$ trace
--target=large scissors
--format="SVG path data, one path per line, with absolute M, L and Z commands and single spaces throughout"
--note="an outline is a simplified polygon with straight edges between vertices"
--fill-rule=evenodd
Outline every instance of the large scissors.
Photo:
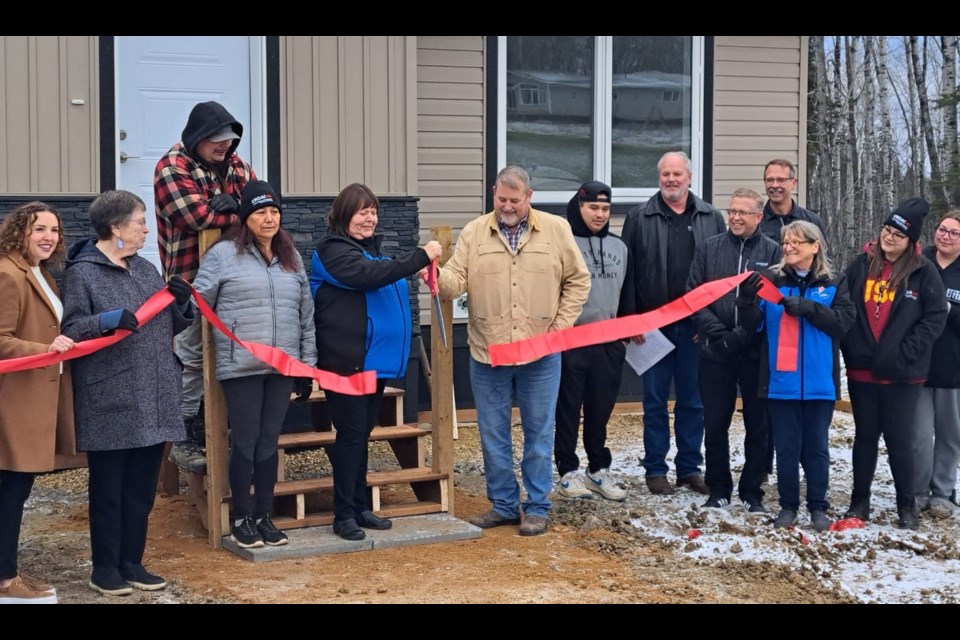
M 430 290 L 434 305 L 434 310 L 437 318 L 444 349 L 449 349 L 448 342 L 439 294 L 437 267 L 437 261 L 435 260 L 429 264 L 425 280 Z

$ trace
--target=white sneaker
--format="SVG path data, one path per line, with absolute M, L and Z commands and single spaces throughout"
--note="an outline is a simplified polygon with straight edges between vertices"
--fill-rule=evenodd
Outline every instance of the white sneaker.
M 585 485 L 587 489 L 600 495 L 608 500 L 617 501 L 624 501 L 626 497 L 626 491 L 618 486 L 609 469 L 601 469 L 594 474 L 587 472 Z
M 578 471 L 572 471 L 563 475 L 558 483 L 557 492 L 562 497 L 573 499 L 592 499 L 592 493 L 584 485 L 583 478 Z

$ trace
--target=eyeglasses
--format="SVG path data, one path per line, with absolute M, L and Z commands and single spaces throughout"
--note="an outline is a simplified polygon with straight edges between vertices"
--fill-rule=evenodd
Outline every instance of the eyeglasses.
M 762 212 L 758 211 L 752 211 L 733 209 L 728 209 L 727 212 L 728 218 L 744 218 L 753 215 L 758 215 Z
M 908 236 L 888 226 L 883 226 L 881 230 L 881 234 L 885 233 L 893 238 L 898 241 L 905 240 L 909 237 Z
M 764 179 L 764 183 L 768 185 L 772 185 L 776 184 L 779 185 L 783 185 L 789 183 L 796 178 L 769 177 Z
M 787 247 L 788 246 L 794 248 L 798 247 L 802 244 L 813 244 L 816 240 L 786 240 L 781 242 L 781 246 Z
M 936 236 L 946 236 L 955 241 L 960 240 L 960 230 L 950 229 L 942 225 L 936 229 Z

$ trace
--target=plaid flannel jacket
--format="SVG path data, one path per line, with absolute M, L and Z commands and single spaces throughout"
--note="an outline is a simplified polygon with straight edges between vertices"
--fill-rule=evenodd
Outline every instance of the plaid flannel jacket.
M 199 230 L 229 227 L 238 221 L 235 213 L 217 213 L 208 207 L 209 200 L 222 192 L 232 195 L 239 201 L 241 192 L 245 185 L 256 177 L 251 167 L 236 154 L 230 155 L 225 178 L 221 179 L 217 173 L 192 157 L 181 142 L 176 145 L 159 161 L 155 171 L 154 186 L 160 258 L 166 278 L 178 274 L 189 282 L 194 279 L 199 267 Z

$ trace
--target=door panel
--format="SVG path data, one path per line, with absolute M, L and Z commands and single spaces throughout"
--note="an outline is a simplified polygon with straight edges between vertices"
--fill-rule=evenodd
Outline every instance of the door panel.
M 115 41 L 117 78 L 116 98 L 117 158 L 117 188 L 132 191 L 141 197 L 147 205 L 147 218 L 151 234 L 141 254 L 159 267 L 159 254 L 153 193 L 153 173 L 158 160 L 179 140 L 191 109 L 199 102 L 214 100 L 224 105 L 231 114 L 244 125 L 244 135 L 237 150 L 241 157 L 249 161 L 251 157 L 251 97 L 250 38 L 246 36 L 118 36 Z

